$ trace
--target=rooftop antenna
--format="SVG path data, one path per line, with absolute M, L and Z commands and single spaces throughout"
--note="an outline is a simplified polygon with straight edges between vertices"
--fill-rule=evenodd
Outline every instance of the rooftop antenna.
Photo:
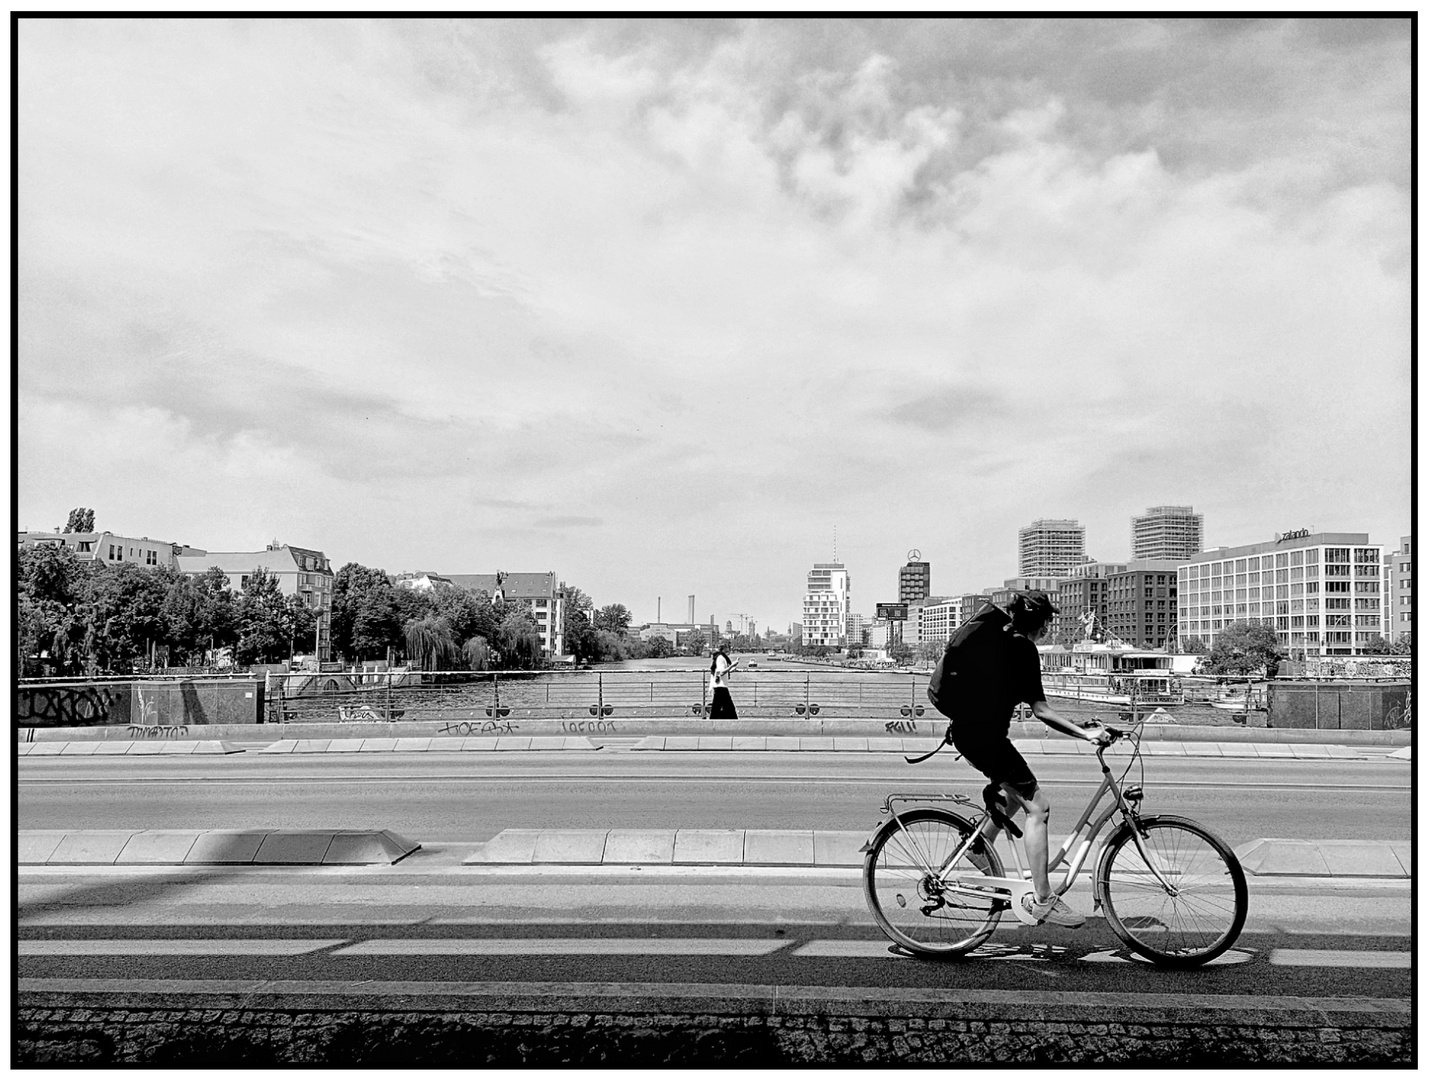
M 835 525 L 833 530 L 834 534 L 833 545 L 833 562 L 838 563 L 837 550 L 837 526 Z

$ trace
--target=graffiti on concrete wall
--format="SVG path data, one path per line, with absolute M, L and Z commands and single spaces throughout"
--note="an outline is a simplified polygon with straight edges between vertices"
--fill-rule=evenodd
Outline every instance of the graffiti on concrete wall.
M 64 685 L 60 686 L 21 686 L 17 692 L 16 723 L 22 727 L 71 727 L 127 724 L 130 720 L 130 687 L 126 685 Z
M 499 721 L 446 723 L 440 729 L 440 734 L 460 735 L 464 736 L 513 734 L 520 726 L 509 721 L 503 720 Z
M 1413 663 L 1410 657 L 1394 658 L 1379 657 L 1375 658 L 1320 657 L 1307 659 L 1305 663 L 1305 675 L 1314 678 L 1386 678 L 1407 679 L 1413 676 Z

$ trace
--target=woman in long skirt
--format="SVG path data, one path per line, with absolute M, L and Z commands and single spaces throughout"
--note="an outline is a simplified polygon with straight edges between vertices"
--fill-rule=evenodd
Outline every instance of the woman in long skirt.
M 713 655 L 710 670 L 713 689 L 710 710 L 710 719 L 737 719 L 737 715 L 727 683 L 730 674 L 739 661 L 731 661 L 723 646 L 719 646 Z

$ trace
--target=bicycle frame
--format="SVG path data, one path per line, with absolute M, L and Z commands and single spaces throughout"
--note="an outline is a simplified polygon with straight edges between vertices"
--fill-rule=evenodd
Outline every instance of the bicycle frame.
M 1082 871 L 1096 838 L 1114 814 L 1120 811 L 1128 820 L 1135 821 L 1141 793 L 1137 788 L 1124 789 L 1104 760 L 1105 747 L 1098 746 L 1096 752 L 1102 775 L 1101 782 L 1082 811 L 1075 826 L 1048 860 L 1048 874 L 1066 862 L 1062 883 L 1054 891 L 1059 895 L 1065 894 Z M 991 895 L 1006 902 L 1022 922 L 1035 926 L 1036 922 L 1024 909 L 1021 898 L 1033 889 L 1029 871 L 1023 865 L 1022 853 L 1014 838 L 1008 839 L 1017 876 L 999 877 L 959 872 L 949 875 L 949 869 L 981 839 L 991 846 L 1001 829 L 985 809 L 982 816 L 974 822 L 972 834 L 936 869 L 923 857 L 924 869 L 936 876 L 947 892 L 987 899 Z M 967 797 L 955 794 L 936 796 L 890 795 L 885 799 L 884 810 L 892 816 L 915 851 L 917 846 L 904 828 L 900 814 L 893 810 L 894 802 L 929 801 L 951 801 L 966 806 L 976 805 Z M 1174 896 L 1176 891 L 1162 876 L 1146 855 L 1139 830 L 1133 828 L 1134 841 L 1157 879 Z M 1108 792 L 1113 798 L 1102 810 L 1097 809 Z

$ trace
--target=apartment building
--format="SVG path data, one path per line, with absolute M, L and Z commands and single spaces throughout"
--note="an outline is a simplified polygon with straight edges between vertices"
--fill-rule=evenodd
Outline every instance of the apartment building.
M 1132 539 L 1131 550 L 1133 560 L 1148 559 L 1187 560 L 1203 550 L 1203 515 L 1195 514 L 1191 506 L 1159 506 L 1148 508 L 1145 514 L 1131 518 Z
M 851 580 L 844 564 L 832 562 L 828 563 L 816 563 L 808 573 L 803 601 L 802 640 L 804 645 L 812 647 L 824 646 L 833 649 L 843 648 L 846 642 L 847 618 L 850 612 Z
M 1218 633 L 1235 622 L 1255 622 L 1273 628 L 1290 658 L 1363 655 L 1370 638 L 1382 632 L 1383 550 L 1363 533 L 1313 533 L 1303 529 L 1278 535 L 1273 541 L 1199 553 L 1177 568 L 1177 638 L 1197 636 L 1210 646 Z
M 1131 561 L 1123 571 L 1111 574 L 1106 577 L 1104 626 L 1111 636 L 1134 648 L 1176 648 L 1178 560 L 1143 559 Z
M 243 552 L 215 552 L 192 549 L 176 557 L 177 569 L 188 575 L 199 576 L 215 566 L 227 575 L 231 590 L 242 591 L 259 569 L 275 578 L 280 592 L 286 596 L 298 596 L 316 614 L 317 630 L 313 645 L 319 662 L 331 660 L 331 626 L 334 574 L 323 552 L 280 543 L 276 539 L 261 551 Z
M 201 554 L 203 550 L 176 543 L 144 537 L 136 538 L 117 535 L 108 531 L 85 533 L 39 532 L 22 531 L 17 533 L 17 547 L 53 546 L 70 550 L 82 561 L 94 561 L 112 565 L 129 562 L 144 566 L 176 568 L 179 555 Z
M 564 613 L 565 587 L 554 572 L 499 572 L 492 574 L 449 574 L 444 577 L 457 587 L 487 593 L 493 602 L 521 603 L 528 607 L 537 624 L 543 657 L 550 658 L 565 655 L 564 630 Z
M 1088 561 L 1085 552 L 1085 528 L 1074 520 L 1039 519 L 1019 530 L 1018 578 L 1061 578 L 1069 576 L 1072 569 Z
M 858 613 L 851 613 L 846 616 L 845 629 L 845 637 L 847 646 L 856 646 L 864 644 L 866 635 L 867 623 L 864 616 Z
M 1393 643 L 1399 641 L 1402 636 L 1413 632 L 1413 549 L 1412 536 L 1403 536 L 1395 551 L 1384 556 L 1384 586 L 1382 592 L 1382 634 L 1387 641 Z

